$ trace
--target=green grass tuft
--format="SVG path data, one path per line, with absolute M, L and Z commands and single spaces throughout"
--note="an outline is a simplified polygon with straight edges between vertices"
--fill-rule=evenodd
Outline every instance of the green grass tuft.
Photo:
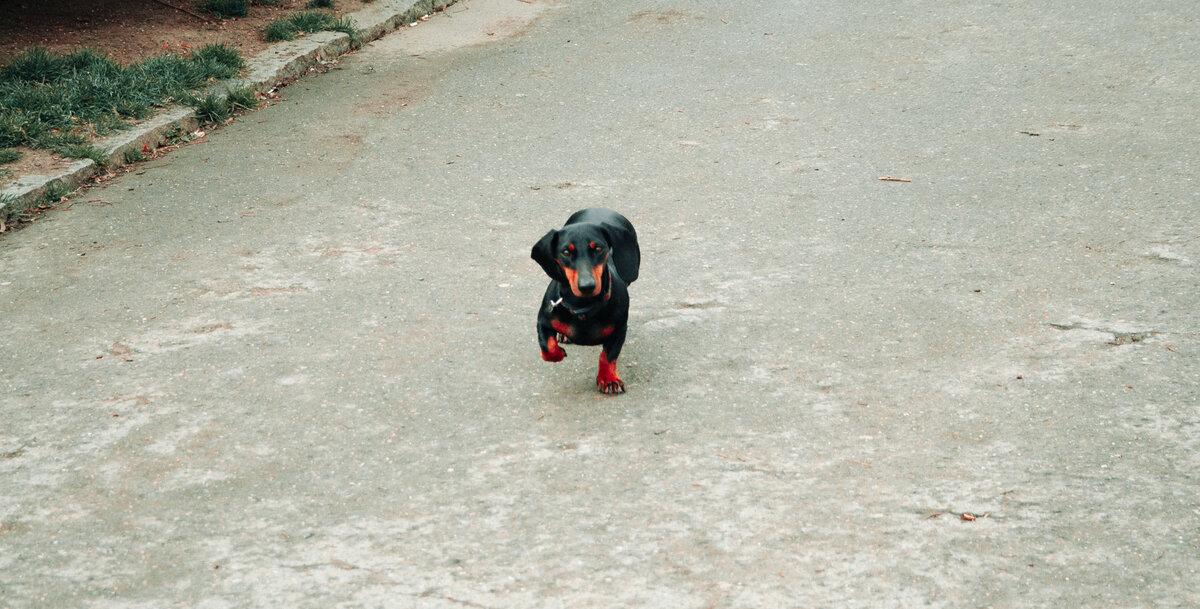
M 60 181 L 54 181 L 46 186 L 43 196 L 44 202 L 53 204 L 58 202 L 69 195 L 71 191 L 67 185 Z
M 263 32 L 265 40 L 269 42 L 288 41 L 293 40 L 298 37 L 299 31 L 288 19 L 279 19 L 271 22 L 264 28 Z
M 231 112 L 241 112 L 255 109 L 258 105 L 258 98 L 255 89 L 250 86 L 244 86 L 227 90 L 226 103 Z
M 219 19 L 223 19 L 241 17 L 246 17 L 249 13 L 250 0 L 204 0 L 201 5 L 201 9 L 215 16 Z
M 327 13 L 319 11 L 305 11 L 296 13 L 289 17 L 295 28 L 304 32 L 313 32 L 322 31 L 332 24 L 334 20 L 333 16 Z
M 61 58 L 53 55 L 43 47 L 37 45 L 27 50 L 14 59 L 0 71 L 0 81 L 23 81 L 43 83 L 52 81 L 60 78 L 65 69 Z
M 100 149 L 93 145 L 85 143 L 79 144 L 68 144 L 53 149 L 53 151 L 61 156 L 68 158 L 85 158 L 93 160 L 96 164 L 102 167 L 107 166 L 108 162 L 108 156 Z
M 131 164 L 143 161 L 147 158 L 140 151 L 136 149 L 132 149 L 126 150 L 124 154 L 124 162 L 127 164 Z
M 353 20 L 348 15 L 335 19 L 331 26 L 326 29 L 347 34 L 350 40 L 350 42 L 357 45 L 361 41 L 359 29 L 354 24 Z
M 20 158 L 20 151 L 9 149 L 0 149 L 0 164 L 5 164 L 14 162 Z
M 193 53 L 190 59 L 204 70 L 207 77 L 219 79 L 233 78 L 245 66 L 245 62 L 237 50 L 225 44 L 211 44 L 203 47 Z
M 336 31 L 346 33 L 350 38 L 352 43 L 358 43 L 360 39 L 358 30 L 349 17 L 337 18 L 328 13 L 319 11 L 303 11 L 286 18 L 274 21 L 268 24 L 264 30 L 265 39 L 270 42 L 288 40 L 293 40 L 301 34 L 322 31 Z
M 226 102 L 225 98 L 210 93 L 201 98 L 197 98 L 195 104 L 196 118 L 204 122 L 219 123 L 230 117 L 229 108 Z
M 66 133 L 55 131 L 46 131 L 48 132 L 39 133 L 36 139 L 30 142 L 32 147 L 46 149 L 65 156 L 64 151 L 74 147 L 82 146 L 87 144 L 87 138 L 81 134 L 77 133 Z

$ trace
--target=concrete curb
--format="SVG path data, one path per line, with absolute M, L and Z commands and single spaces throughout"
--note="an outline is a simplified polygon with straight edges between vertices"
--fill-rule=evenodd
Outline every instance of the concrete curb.
M 338 32 L 320 32 L 297 40 L 277 43 L 247 61 L 246 76 L 217 82 L 201 92 L 223 97 L 230 89 L 249 86 L 261 92 L 303 75 L 309 68 L 342 55 L 355 47 L 348 35 Z M 98 141 L 95 145 L 104 152 L 110 168 L 127 164 L 126 155 L 178 139 L 200 127 L 193 108 L 184 107 L 169 109 L 116 134 Z M 52 176 L 35 175 L 17 176 L 14 182 L 0 192 L 0 221 L 5 221 L 46 201 L 46 194 L 50 189 L 64 188 L 69 192 L 102 170 L 92 159 L 83 159 L 71 163 L 64 172 Z M 379 0 L 348 16 L 359 30 L 359 44 L 372 41 L 423 16 L 452 4 L 457 0 Z

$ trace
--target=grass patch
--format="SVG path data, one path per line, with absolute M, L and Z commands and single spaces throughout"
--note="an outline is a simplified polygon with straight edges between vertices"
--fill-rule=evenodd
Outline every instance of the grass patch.
M 125 150 L 124 159 L 125 164 L 131 164 L 144 161 L 146 158 L 140 150 L 134 149 Z
M 65 144 L 52 149 L 53 152 L 67 158 L 91 159 L 98 165 L 102 167 L 107 166 L 108 162 L 108 156 L 100 149 L 93 145 L 86 143 L 76 143 L 72 144 Z
M 225 95 L 215 95 L 210 93 L 202 97 L 194 98 L 191 102 L 196 110 L 196 117 L 203 122 L 218 123 L 224 122 L 236 113 L 252 110 L 258 106 L 258 97 L 253 87 L 245 86 L 226 90 Z
M 294 40 L 298 35 L 298 31 L 287 19 L 279 19 L 269 23 L 263 30 L 264 38 L 269 42 L 273 42 Z
M 349 17 L 336 17 L 328 13 L 319 11 L 305 11 L 269 23 L 264 30 L 264 36 L 268 42 L 293 40 L 302 34 L 321 31 L 336 31 L 346 33 L 350 38 L 352 43 L 359 43 L 359 32 Z
M 193 53 L 190 60 L 202 66 L 204 70 L 210 77 L 218 79 L 225 79 L 234 77 L 246 64 L 239 51 L 225 44 L 211 44 L 205 46 Z
M 197 119 L 204 122 L 219 123 L 230 117 L 229 109 L 225 98 L 210 93 L 201 98 L 197 98 L 194 104 L 196 112 Z
M 46 186 L 43 196 L 44 203 L 56 203 L 69 195 L 70 191 L 66 184 L 60 181 L 54 181 Z
M 3 165 L 14 162 L 20 158 L 20 152 L 10 149 L 0 149 L 0 179 L 6 178 L 12 174 L 12 171 L 4 167 Z
M 190 92 L 201 87 L 210 79 L 231 77 L 245 65 L 238 51 L 223 45 L 208 45 L 188 57 L 161 55 L 124 67 L 96 51 L 83 49 L 64 55 L 50 53 L 40 46 L 29 49 L 0 70 L 0 149 L 22 146 L 85 153 L 79 146 L 86 144 L 90 135 L 106 135 L 125 126 L 129 120 L 150 116 L 158 109 L 189 98 Z
M 213 15 L 219 19 L 224 19 L 240 17 L 245 17 L 249 14 L 250 0 L 204 0 L 200 6 L 201 9 Z
M 258 105 L 258 97 L 254 88 L 250 86 L 245 86 L 228 90 L 226 101 L 231 112 L 242 112 L 255 109 Z
M 31 146 L 46 149 L 65 158 L 89 158 L 95 161 L 99 166 L 107 166 L 108 157 L 98 148 L 92 145 L 87 137 L 78 133 L 69 133 L 51 132 L 40 136 L 35 140 L 31 142 Z
M 306 8 L 310 9 L 327 8 L 333 8 L 333 0 L 309 0 L 307 4 L 306 3 Z

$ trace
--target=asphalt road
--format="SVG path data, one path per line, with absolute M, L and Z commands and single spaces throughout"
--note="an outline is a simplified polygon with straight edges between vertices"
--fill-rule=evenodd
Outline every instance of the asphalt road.
M 1200 607 L 1200 27 L 1193 2 L 706 2 L 466 0 L 427 22 L 368 46 L 328 73 L 284 89 L 284 100 L 73 201 L 72 207 L 0 240 L 0 606 L 35 607 L 666 607 Z M 620 209 L 638 228 L 644 257 L 620 368 L 629 392 L 612 398 L 594 392 L 597 349 L 567 345 L 567 361 L 548 365 L 538 357 L 533 320 L 547 278 L 528 255 L 534 241 L 580 207 Z

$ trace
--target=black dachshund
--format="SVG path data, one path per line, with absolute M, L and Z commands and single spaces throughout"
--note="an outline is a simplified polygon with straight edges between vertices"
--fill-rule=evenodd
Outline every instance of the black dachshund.
M 637 280 L 640 262 L 640 252 L 634 227 L 626 218 L 614 211 L 601 208 L 590 208 L 573 213 L 561 230 L 551 230 L 533 246 L 531 256 L 552 279 L 546 291 L 537 319 L 538 340 L 543 360 L 551 362 L 561 361 L 567 354 L 559 345 L 560 341 L 583 345 L 602 345 L 596 388 L 603 393 L 623 393 L 625 388 L 616 371 L 616 362 L 626 337 L 629 303 L 627 286 Z

